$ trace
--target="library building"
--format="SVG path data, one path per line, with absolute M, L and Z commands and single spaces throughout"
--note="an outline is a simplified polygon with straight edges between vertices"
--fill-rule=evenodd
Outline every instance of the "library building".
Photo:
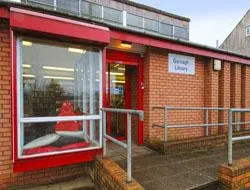
M 168 147 L 195 139 L 203 139 L 199 146 L 211 144 L 227 133 L 228 116 L 227 108 L 250 108 L 250 57 L 221 49 L 197 44 L 189 41 L 189 18 L 165 12 L 133 1 L 123 0 L 2 0 L 0 5 L 0 189 L 11 187 L 21 187 L 51 183 L 85 174 L 97 155 L 102 156 L 104 151 L 104 136 L 111 141 L 125 142 L 130 136 L 134 145 L 159 149 L 162 141 Z M 250 121 L 250 114 L 241 113 L 234 116 L 232 120 Z M 250 129 L 246 123 L 235 127 L 234 132 L 245 133 Z M 143 113 L 143 119 L 134 113 L 129 123 L 125 110 L 137 110 L 133 112 Z M 180 148 L 168 148 L 168 155 Z

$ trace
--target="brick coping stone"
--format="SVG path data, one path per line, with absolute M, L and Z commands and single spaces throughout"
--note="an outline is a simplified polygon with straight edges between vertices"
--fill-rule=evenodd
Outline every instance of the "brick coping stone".
M 246 157 L 246 158 L 234 161 L 232 165 L 227 165 L 229 164 L 225 163 L 219 166 L 218 172 L 219 182 L 220 189 L 225 190 L 231 190 L 250 189 L 250 157 Z
M 111 159 L 107 158 L 103 158 L 99 156 L 95 157 L 95 162 L 91 172 L 91 175 L 92 179 L 97 187 L 102 190 L 144 190 L 144 189 L 136 180 L 132 178 L 132 182 L 128 183 L 127 180 L 127 173 L 119 166 L 113 161 Z

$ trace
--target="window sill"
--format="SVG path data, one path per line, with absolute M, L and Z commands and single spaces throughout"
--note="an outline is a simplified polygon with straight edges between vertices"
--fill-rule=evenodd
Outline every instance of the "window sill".
M 23 159 L 19 159 L 14 162 L 14 166 L 13 168 L 14 172 L 21 172 L 32 171 L 36 170 L 49 168 L 63 166 L 80 163 L 90 162 L 93 161 L 93 160 L 96 155 L 100 155 L 102 154 L 102 150 L 101 148 L 97 148 L 97 149 L 88 150 L 86 151 L 62 153 L 61 154 L 46 156 L 40 157 L 36 157 Z

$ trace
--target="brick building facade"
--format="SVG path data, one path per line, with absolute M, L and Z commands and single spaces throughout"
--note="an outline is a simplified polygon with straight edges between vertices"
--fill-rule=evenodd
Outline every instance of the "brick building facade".
M 101 114 L 98 108 L 105 107 L 113 107 L 139 109 L 144 111 L 144 122 L 138 121 L 138 117 L 133 118 L 133 139 L 140 144 L 147 144 L 156 139 L 161 141 L 164 137 L 164 129 L 153 125 L 163 123 L 163 110 L 155 110 L 154 107 L 161 106 L 243 108 L 250 107 L 250 89 L 249 85 L 250 75 L 250 58 L 245 56 L 184 41 L 173 38 L 125 28 L 117 28 L 110 24 L 90 20 L 31 5 L 2 2 L 0 6 L 0 141 L 0 188 L 45 184 L 81 175 L 86 172 L 89 165 L 97 154 L 102 154 Z M 194 123 L 199 124 L 204 123 L 204 111 L 173 111 L 167 115 L 169 123 L 188 124 Z M 173 128 L 168 130 L 168 141 L 175 141 L 205 136 L 205 127 L 193 127 L 191 128 Z M 194 60 L 195 69 L 192 74 L 169 72 L 170 54 Z M 119 139 L 126 137 L 126 118 L 118 116 L 108 116 L 107 120 L 110 133 Z M 209 123 L 227 123 L 227 113 L 223 111 L 209 112 Z M 215 126 L 209 128 L 209 136 L 222 134 L 227 131 L 227 127 Z M 214 71 L 214 65 L 215 60 L 221 61 L 221 69 Z M 70 114 L 62 113 L 64 103 L 70 110 Z M 241 121 L 249 120 L 249 115 L 241 114 Z M 185 18 L 173 16 L 173 19 L 188 22 Z M 244 125 L 239 130 L 248 130 L 250 126 Z M 66 136 L 67 140 L 58 141 Z M 49 103 L 52 107 L 45 107 Z M 157 14 L 162 14 L 152 9 Z M 62 131 L 61 126 L 65 127 Z

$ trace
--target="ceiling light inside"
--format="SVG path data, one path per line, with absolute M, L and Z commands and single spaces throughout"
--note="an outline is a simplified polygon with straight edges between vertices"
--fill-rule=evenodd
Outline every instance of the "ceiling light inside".
M 112 83 L 118 83 L 125 84 L 125 81 L 123 80 L 112 80 Z
M 110 75 L 115 76 L 124 76 L 124 73 L 110 72 Z M 105 73 L 108 74 L 108 72 Z
M 51 76 L 44 76 L 45 79 L 53 79 L 66 80 L 74 80 L 74 78 L 70 77 L 65 77 Z
M 35 75 L 27 74 L 25 74 L 21 75 L 25 78 L 35 78 L 36 76 Z
M 127 70 L 124 68 L 126 67 L 118 67 L 118 70 L 123 71 Z
M 32 46 L 32 42 L 28 41 L 22 41 L 22 44 L 25 46 Z
M 74 71 L 74 69 L 72 68 L 56 67 L 48 66 L 43 66 L 43 69 L 50 70 L 63 71 L 75 72 Z
M 68 50 L 70 52 L 76 53 L 85 54 L 86 52 L 87 51 L 82 49 L 69 47 Z
M 25 64 L 23 64 L 22 67 L 25 68 L 31 68 L 31 65 Z

